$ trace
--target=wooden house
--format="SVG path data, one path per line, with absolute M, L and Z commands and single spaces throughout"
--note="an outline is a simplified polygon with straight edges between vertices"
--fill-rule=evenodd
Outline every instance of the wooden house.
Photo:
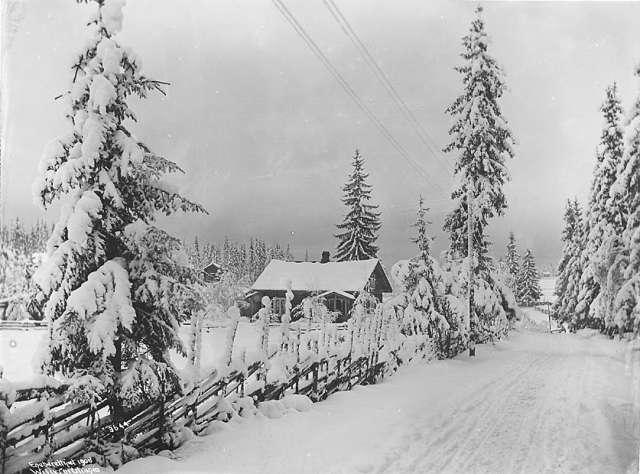
M 220 265 L 213 261 L 201 270 L 204 272 L 204 280 L 209 283 L 221 281 L 220 280 L 224 272 L 224 268 Z
M 258 278 L 245 297 L 249 305 L 246 313 L 253 316 L 261 307 L 262 296 L 268 296 L 271 300 L 272 312 L 281 315 L 285 312 L 285 294 L 289 281 L 294 295 L 292 303 L 294 307 L 302 302 L 305 297 L 316 295 L 324 297 L 328 309 L 341 314 L 341 320 L 347 319 L 357 294 L 365 290 L 374 296 L 378 301 L 382 301 L 383 293 L 390 293 L 392 289 L 388 278 L 378 259 L 374 259 L 355 261 L 332 262 L 323 260 L 323 262 L 289 262 L 278 260 L 272 260 Z

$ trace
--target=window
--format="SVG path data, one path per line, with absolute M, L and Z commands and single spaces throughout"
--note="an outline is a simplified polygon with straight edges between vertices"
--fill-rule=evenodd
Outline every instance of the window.
M 275 314 L 280 315 L 284 314 L 285 310 L 285 298 L 281 297 L 273 297 L 271 301 L 272 308 L 272 312 Z

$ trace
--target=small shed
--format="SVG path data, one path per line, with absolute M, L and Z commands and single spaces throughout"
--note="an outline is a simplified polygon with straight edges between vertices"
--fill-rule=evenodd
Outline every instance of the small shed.
M 220 280 L 224 272 L 224 268 L 220 265 L 214 261 L 213 261 L 203 268 L 204 280 L 209 283 L 221 281 Z
M 374 258 L 367 260 L 332 262 L 290 262 L 279 260 L 272 260 L 254 283 L 246 296 L 246 300 L 249 304 L 248 312 L 253 315 L 260 309 L 262 296 L 267 296 L 271 299 L 273 312 L 282 316 L 285 309 L 285 294 L 289 281 L 294 297 L 291 305 L 296 306 L 306 297 L 316 295 L 324 297 L 328 310 L 340 313 L 343 319 L 347 318 L 355 299 L 364 289 L 381 302 L 383 294 L 392 292 L 391 284 L 379 260 Z

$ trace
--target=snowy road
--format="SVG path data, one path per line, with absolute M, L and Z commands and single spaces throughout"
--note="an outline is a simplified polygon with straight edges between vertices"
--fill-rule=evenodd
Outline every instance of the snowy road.
M 637 396 L 631 388 L 640 382 L 640 353 L 592 333 L 552 335 L 533 331 L 522 331 L 493 347 L 480 345 L 476 359 L 466 357 L 407 368 L 381 385 L 358 388 L 351 392 L 338 393 L 304 413 L 293 412 L 277 419 L 258 417 L 230 424 L 212 435 L 194 440 L 179 450 L 177 460 L 156 457 L 138 460 L 126 466 L 121 472 L 147 472 L 340 473 L 363 472 L 379 473 L 480 472 L 494 473 L 585 472 L 601 473 L 638 472 L 638 453 Z
M 409 426 L 405 439 L 388 458 L 377 472 L 625 472 L 634 461 L 636 441 L 634 436 L 631 392 L 626 387 L 622 360 L 610 359 L 611 355 L 586 346 L 584 341 L 574 341 L 572 336 L 559 338 L 529 336 L 518 341 L 531 346 L 513 352 L 510 360 L 493 360 L 492 377 L 462 386 L 448 403 L 442 404 L 440 413 L 421 416 Z

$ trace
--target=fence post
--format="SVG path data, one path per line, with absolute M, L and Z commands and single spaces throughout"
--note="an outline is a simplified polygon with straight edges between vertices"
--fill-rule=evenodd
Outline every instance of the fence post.
M 312 370 L 313 376 L 313 389 L 314 397 L 317 402 L 318 399 L 318 367 L 319 363 L 318 362 L 314 362 Z
M 242 372 L 241 385 L 241 396 L 244 397 L 245 395 L 245 383 L 247 374 L 246 357 L 246 348 L 244 348 L 241 353 L 241 368 Z
M 5 458 L 6 442 L 6 438 L 8 431 L 7 426 L 4 422 L 8 423 L 9 409 L 4 400 L 0 400 L 0 468 L 1 466 L 0 472 L 5 472 Z M 0 380 L 3 376 L 3 368 L 4 367 L 0 366 Z
M 5 425 L 5 421 L 4 414 L 8 413 L 8 409 L 3 401 L 0 400 L 0 468 L 0 472 L 5 472 L 5 460 L 6 448 L 7 426 Z
M 350 354 L 346 357 L 348 357 L 347 362 L 347 390 L 351 390 L 351 354 Z

